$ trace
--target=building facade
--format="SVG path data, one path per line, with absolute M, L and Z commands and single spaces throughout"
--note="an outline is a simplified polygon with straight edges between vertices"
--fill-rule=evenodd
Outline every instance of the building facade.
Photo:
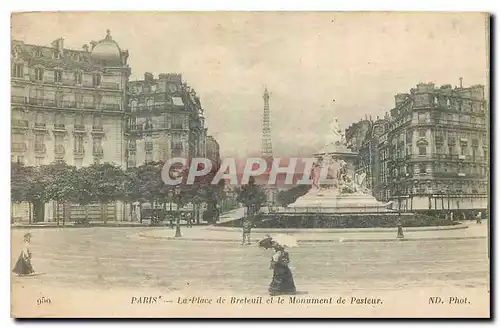
M 466 88 L 461 86 L 453 88 L 449 84 L 438 87 L 431 83 L 426 84 L 420 83 L 407 94 L 396 94 L 395 99 L 395 106 L 385 118 L 372 122 L 370 129 L 358 150 L 360 157 L 358 171 L 367 173 L 374 196 L 381 200 L 393 200 L 395 208 L 405 210 L 451 210 L 486 209 L 488 200 L 489 160 L 488 108 L 485 98 L 483 86 L 477 85 Z M 360 128 L 353 124 L 349 136 L 358 135 L 353 131 Z
M 216 139 L 212 136 L 207 136 L 206 143 L 206 157 L 212 161 L 213 163 L 217 163 L 217 165 L 220 165 L 221 163 L 220 148 L 219 144 Z
M 180 74 L 160 74 L 156 80 L 150 73 L 146 73 L 144 80 L 130 82 L 131 69 L 128 64 L 129 52 L 121 49 L 108 30 L 104 38 L 98 42 L 92 41 L 78 50 L 64 48 L 64 39 L 57 39 L 48 47 L 12 40 L 11 47 L 11 115 L 12 119 L 11 162 L 20 162 L 28 166 L 46 165 L 55 162 L 64 162 L 77 168 L 95 163 L 112 163 L 124 169 L 141 165 L 149 161 L 165 160 L 172 157 L 206 157 L 207 132 L 200 100 L 195 91 L 183 82 Z M 56 216 L 69 215 L 73 220 L 85 216 L 84 209 L 79 205 L 57 206 L 52 202 L 44 205 L 42 212 L 43 221 L 52 221 Z M 107 211 L 109 220 L 128 220 L 129 211 L 123 203 L 117 202 L 109 205 Z M 13 204 L 12 214 L 13 218 L 27 218 L 32 212 L 28 204 Z M 87 209 L 90 218 L 100 218 L 101 210 L 96 204 Z M 56 213 L 57 207 L 66 214 Z
M 143 80 L 130 82 L 128 90 L 128 110 L 130 114 L 128 121 L 126 134 L 128 139 L 127 160 L 127 167 L 136 167 L 148 162 L 163 161 L 176 157 L 190 158 L 206 156 L 207 131 L 200 100 L 193 89 L 183 82 L 181 74 L 160 74 L 156 80 L 151 73 L 146 73 Z

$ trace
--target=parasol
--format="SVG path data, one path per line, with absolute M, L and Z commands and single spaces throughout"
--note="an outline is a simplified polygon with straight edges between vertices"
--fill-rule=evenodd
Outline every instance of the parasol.
M 272 236 L 267 236 L 267 237 L 259 241 L 259 247 L 263 247 L 267 249 L 273 247 L 272 243 L 274 242 L 284 247 L 297 247 L 298 245 L 296 238 L 290 235 L 282 234 L 277 234 Z

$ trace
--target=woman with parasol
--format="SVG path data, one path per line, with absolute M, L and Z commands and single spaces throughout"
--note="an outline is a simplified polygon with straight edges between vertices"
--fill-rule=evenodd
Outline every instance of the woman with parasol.
M 289 267 L 290 260 L 288 252 L 285 251 L 285 247 L 293 247 L 297 246 L 297 242 L 293 237 L 285 235 L 278 235 L 273 237 L 269 236 L 259 242 L 259 247 L 262 247 L 266 249 L 273 248 L 275 252 L 271 259 L 270 269 L 273 269 L 273 276 L 272 281 L 269 287 L 269 292 L 271 296 L 286 294 L 296 294 L 296 289 L 291 271 Z
M 18 275 L 27 275 L 31 274 L 35 272 L 33 269 L 31 262 L 32 255 L 30 249 L 31 234 L 27 232 L 24 236 L 24 246 L 13 270 L 13 272 L 17 274 Z

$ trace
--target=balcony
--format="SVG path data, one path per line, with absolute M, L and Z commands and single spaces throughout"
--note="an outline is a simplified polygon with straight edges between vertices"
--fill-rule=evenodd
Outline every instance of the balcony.
M 60 106 L 57 107 L 68 108 L 76 108 L 77 106 L 76 107 L 76 102 L 74 101 L 65 101 L 61 102 Z
M 112 110 L 119 111 L 121 107 L 120 104 L 102 104 L 98 106 L 100 110 L 101 109 L 108 110 Z
M 15 119 L 13 120 L 12 121 L 12 128 L 17 129 L 28 129 L 29 127 L 29 125 L 28 120 L 23 120 Z
M 32 128 L 36 131 L 47 131 L 46 123 L 34 123 L 34 128 Z
M 14 104 L 23 104 L 27 103 L 27 99 L 26 97 L 18 96 L 11 96 L 11 103 Z
M 102 158 L 103 156 L 103 151 L 102 147 L 94 147 L 93 150 L 93 156 L 97 158 Z
M 40 154 L 45 154 L 46 152 L 46 145 L 44 144 L 35 144 L 35 153 Z
M 64 132 L 62 133 L 66 132 L 66 129 L 65 124 L 54 124 L 53 132 Z
M 76 158 L 82 158 L 84 156 L 85 152 L 83 148 L 76 148 L 78 149 L 74 149 L 73 153 Z
M 92 132 L 90 133 L 95 134 L 104 134 L 104 131 L 103 126 L 92 126 Z
M 119 85 L 118 83 L 106 82 L 101 82 L 100 87 L 102 89 L 106 89 L 119 90 Z
M 13 142 L 12 145 L 11 150 L 14 152 L 23 152 L 27 151 L 27 146 L 25 142 Z
M 74 133 L 83 133 L 87 132 L 85 130 L 85 126 L 81 124 L 75 124 L 74 127 Z

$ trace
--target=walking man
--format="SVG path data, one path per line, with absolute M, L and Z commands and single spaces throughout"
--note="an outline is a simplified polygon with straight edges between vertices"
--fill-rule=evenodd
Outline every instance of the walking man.
M 482 212 L 480 211 L 479 210 L 476 216 L 476 222 L 477 224 L 481 224 L 482 222 Z
M 243 235 L 242 244 L 240 245 L 244 245 L 246 240 L 246 244 L 249 245 L 251 244 L 251 229 L 253 228 L 254 224 L 252 218 L 253 217 L 248 217 L 244 219 L 243 226 Z

